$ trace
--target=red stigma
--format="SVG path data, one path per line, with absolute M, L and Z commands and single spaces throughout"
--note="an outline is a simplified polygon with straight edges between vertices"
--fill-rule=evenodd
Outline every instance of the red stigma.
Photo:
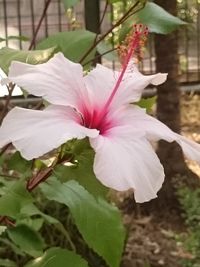
M 148 28 L 147 27 L 142 25 L 143 24 L 135 24 L 133 27 L 133 32 L 127 36 L 123 45 L 123 47 L 125 46 L 125 51 L 124 51 L 122 59 L 122 70 L 121 72 L 114 88 L 104 108 L 106 113 L 108 107 L 112 101 L 120 85 L 126 70 L 131 59 L 133 57 L 140 59 L 141 55 L 141 47 L 143 47 L 145 43 L 148 32 Z M 128 43 L 126 47 L 125 44 Z
M 134 45 L 134 51 L 133 49 L 132 57 L 133 57 L 139 61 L 141 61 L 143 57 L 143 49 L 145 45 L 145 43 L 147 39 L 148 32 L 148 27 L 147 27 L 142 24 L 135 24 L 132 29 L 130 33 L 127 36 L 118 49 L 120 59 L 123 65 L 125 61 L 132 46 L 133 47 Z

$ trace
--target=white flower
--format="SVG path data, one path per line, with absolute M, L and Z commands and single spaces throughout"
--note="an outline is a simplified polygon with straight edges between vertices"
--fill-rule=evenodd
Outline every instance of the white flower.
M 131 71 L 126 71 L 126 65 L 120 73 L 99 65 L 87 75 L 83 76 L 81 64 L 75 64 L 64 57 L 62 53 L 58 53 L 46 63 L 38 65 L 33 65 L 17 62 L 12 62 L 9 73 L 9 80 L 24 88 L 31 94 L 42 97 L 51 104 L 43 111 L 30 110 L 17 107 L 11 110 L 5 118 L 0 129 L 0 148 L 11 142 L 21 152 L 22 156 L 28 160 L 39 157 L 73 138 L 81 139 L 88 136 L 92 147 L 95 151 L 94 170 L 97 178 L 105 185 L 120 191 L 134 188 L 136 202 L 144 202 L 156 197 L 157 192 L 160 188 L 164 179 L 164 172 L 159 160 L 152 147 L 150 142 L 163 139 L 169 142 L 176 141 L 180 144 L 186 156 L 200 163 L 200 145 L 193 142 L 175 133 L 162 123 L 147 114 L 144 109 L 130 103 L 137 102 L 140 98 L 143 90 L 149 83 L 157 85 L 165 81 L 167 74 L 159 74 L 144 76 L 135 68 Z

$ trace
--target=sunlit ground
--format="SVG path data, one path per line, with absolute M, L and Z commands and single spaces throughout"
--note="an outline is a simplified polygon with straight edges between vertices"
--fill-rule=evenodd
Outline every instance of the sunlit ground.
M 189 138 L 199 143 L 200 143 L 200 94 L 186 94 L 182 97 L 181 102 L 181 110 L 182 114 L 181 116 L 182 128 L 182 133 Z M 194 172 L 200 176 L 200 165 L 194 162 L 188 161 L 189 166 L 192 170 Z

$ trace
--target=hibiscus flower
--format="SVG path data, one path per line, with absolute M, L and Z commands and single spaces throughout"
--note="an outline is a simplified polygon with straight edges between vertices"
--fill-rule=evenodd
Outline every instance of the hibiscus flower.
M 62 53 L 58 53 L 46 63 L 38 65 L 33 65 L 17 62 L 12 62 L 9 72 L 8 79 L 2 82 L 6 83 L 12 81 L 33 95 L 42 97 L 51 104 L 43 110 L 32 110 L 16 107 L 9 112 L 5 118 L 0 129 L 0 148 L 11 142 L 20 151 L 23 157 L 29 160 L 39 157 L 74 138 L 81 139 L 88 137 L 95 154 L 93 169 L 96 176 L 105 186 L 121 191 L 133 188 L 136 202 L 144 202 L 156 197 L 164 179 L 164 170 L 150 142 L 163 139 L 169 142 L 175 141 L 179 143 L 185 155 L 191 159 L 200 162 L 200 145 L 175 133 L 162 123 L 154 118 L 146 114 L 145 110 L 133 104 L 140 100 L 143 90 L 148 84 L 158 85 L 166 80 L 166 74 L 158 74 L 146 76 L 142 75 L 135 66 L 127 67 L 138 41 L 134 39 L 125 61 L 121 72 L 114 71 L 99 64 L 88 74 L 84 76 L 82 66 L 65 58 Z

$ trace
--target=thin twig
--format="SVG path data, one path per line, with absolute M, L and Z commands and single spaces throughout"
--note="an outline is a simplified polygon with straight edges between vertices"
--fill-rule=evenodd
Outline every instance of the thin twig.
M 53 171 L 55 166 L 64 162 L 70 162 L 73 158 L 74 157 L 70 155 L 67 159 L 65 158 L 60 159 L 60 153 L 58 156 L 51 165 L 52 166 L 46 167 L 48 168 L 43 169 L 36 174 L 36 175 L 29 179 L 29 180 L 26 187 L 29 192 L 33 191 L 39 184 L 47 180 L 47 178 L 51 175 Z
M 145 4 L 142 5 L 142 6 L 133 12 L 127 15 L 127 16 L 124 20 L 123 22 L 122 20 L 122 23 L 128 19 L 128 18 L 142 10 L 144 8 Z
M 6 225 L 13 227 L 15 227 L 15 222 L 10 219 L 6 216 L 5 215 L 4 221 Z
M 128 18 L 132 15 L 134 15 L 134 14 L 142 9 L 143 9 L 143 8 L 145 4 L 143 4 L 141 8 L 138 8 L 135 12 L 134 10 L 140 3 L 140 1 L 137 1 L 122 17 L 122 18 L 117 21 L 110 29 L 97 40 L 96 41 L 96 42 L 91 45 L 91 46 L 83 56 L 80 60 L 79 63 L 82 63 L 84 60 L 97 45 L 108 36 L 111 32 Z
M 8 87 L 8 95 L 6 99 L 6 102 L 3 108 L 1 115 L 0 122 L 0 126 L 4 118 L 7 113 L 8 107 L 10 103 L 12 96 L 13 91 L 15 87 L 15 84 L 11 84 L 11 88 L 9 89 Z M 10 145 L 11 144 L 7 144 L 7 145 L 3 147 L 0 153 L 0 157 L 1 156 L 6 152 Z
M 103 21 L 105 17 L 108 6 L 109 3 L 108 0 L 106 0 L 105 6 L 103 11 L 102 18 L 101 17 L 99 28 L 101 28 Z
M 35 175 L 37 176 L 34 176 L 28 181 L 27 186 L 28 187 L 26 187 L 29 192 L 33 191 L 39 184 L 43 182 L 52 174 L 53 168 L 51 165 L 50 167 L 48 167 L 38 172 L 39 173 Z
M 109 2 L 108 4 L 108 0 L 106 0 L 106 1 L 103 12 L 102 17 L 99 24 L 99 33 L 101 32 L 101 28 L 103 21 L 105 17 Z M 98 33 L 97 33 L 94 40 L 94 45 L 96 42 L 99 34 Z
M 96 56 L 91 60 L 90 60 L 83 64 L 83 66 L 87 65 L 88 63 L 92 62 L 97 59 L 107 54 L 116 50 L 117 50 L 117 48 L 113 48 L 101 54 L 99 54 Z
M 4 223 L 5 225 L 14 227 L 15 226 L 15 222 L 14 222 L 11 220 L 6 216 L 1 216 L 0 219 L 0 224 Z
M 40 100 L 37 104 L 33 109 L 36 110 L 40 110 L 44 104 L 43 101 L 44 100 Z
M 5 115 L 6 115 L 9 104 L 12 97 L 13 89 L 14 91 L 15 84 L 12 84 L 10 88 L 8 88 L 8 95 L 6 99 L 6 102 L 4 106 L 1 114 L 0 123 L 1 124 L 3 120 Z
M 0 224 L 4 221 L 6 216 L 1 216 L 0 219 Z
M 0 157 L 6 152 L 10 145 L 10 143 L 8 144 L 2 148 L 1 152 L 0 153 Z
M 47 0 L 45 4 L 45 6 L 43 10 L 43 12 L 40 19 L 38 24 L 34 33 L 34 35 L 30 44 L 29 49 L 30 50 L 34 47 L 38 32 L 39 32 L 40 28 L 45 17 L 47 12 L 47 10 L 50 4 L 51 0 Z
M 15 175 L 9 175 L 1 173 L 0 172 L 0 177 L 4 177 L 14 179 L 20 179 L 20 177 Z

